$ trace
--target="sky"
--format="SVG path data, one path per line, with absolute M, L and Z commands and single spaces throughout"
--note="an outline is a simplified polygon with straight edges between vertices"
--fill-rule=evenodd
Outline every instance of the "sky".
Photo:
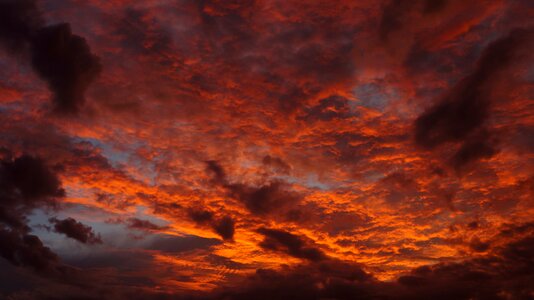
M 534 299 L 534 8 L 534 2 L 526 0 L 387 0 L 365 1 L 315 0 L 306 1 L 280 0 L 0 0 L 0 297 L 4 299 L 189 299 L 193 300 L 378 299 Z

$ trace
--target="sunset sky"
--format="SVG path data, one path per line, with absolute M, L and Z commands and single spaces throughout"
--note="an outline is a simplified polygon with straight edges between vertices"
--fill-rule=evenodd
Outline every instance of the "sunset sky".
M 324 0 L 0 0 L 0 299 L 222 299 L 226 300 L 413 299 L 534 299 L 534 0 L 392 0 L 346 1 Z

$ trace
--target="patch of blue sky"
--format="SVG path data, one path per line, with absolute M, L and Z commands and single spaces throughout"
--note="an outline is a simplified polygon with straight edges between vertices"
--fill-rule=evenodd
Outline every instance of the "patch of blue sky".
M 137 235 L 147 237 L 151 235 L 145 232 L 136 232 L 128 228 L 122 223 L 106 222 L 119 216 L 98 208 L 81 205 L 73 205 L 66 207 L 60 211 L 48 211 L 40 209 L 35 210 L 28 216 L 29 224 L 32 229 L 32 233 L 40 237 L 44 244 L 48 246 L 56 253 L 62 257 L 70 254 L 74 251 L 84 252 L 89 251 L 95 247 L 108 247 L 121 249 L 134 248 L 147 242 L 134 237 Z M 84 224 L 91 227 L 94 232 L 100 235 L 103 241 L 103 245 L 85 245 L 62 234 L 57 233 L 52 230 L 53 226 L 47 220 L 52 217 L 60 219 L 71 217 Z M 153 216 L 147 212 L 148 208 L 144 206 L 136 206 L 136 212 L 128 216 L 121 215 L 121 219 L 136 218 L 149 221 L 160 226 L 166 226 L 169 222 Z M 99 215 L 93 219 L 94 215 Z
M 389 88 L 389 89 L 382 85 L 375 83 L 368 83 L 366 84 L 358 85 L 353 91 L 354 94 L 359 101 L 351 102 L 351 105 L 361 105 L 365 107 L 372 108 L 380 111 L 384 111 L 391 101 L 399 98 L 398 91 L 394 88 Z
M 94 247 L 98 247 L 98 245 L 86 245 L 70 238 L 69 238 L 62 234 L 57 233 L 52 230 L 53 226 L 49 223 L 48 219 L 51 217 L 56 217 L 59 219 L 64 219 L 70 216 L 63 211 L 44 211 L 36 208 L 28 218 L 30 227 L 32 228 L 32 233 L 38 236 L 42 240 L 43 244 L 52 249 L 52 251 L 62 257 L 66 254 L 75 252 L 78 253 L 85 251 L 91 251 Z M 95 232 L 100 233 L 107 232 L 106 228 L 100 225 L 107 225 L 106 223 L 94 222 L 85 219 L 81 220 L 76 219 L 86 225 L 91 226 Z
M 113 145 L 94 138 L 82 138 L 76 137 L 72 139 L 76 142 L 88 142 L 102 151 L 102 155 L 109 161 L 114 168 L 120 168 L 125 165 L 132 166 L 144 171 L 142 173 L 148 177 L 150 181 L 149 184 L 154 185 L 157 177 L 155 163 L 153 162 L 149 164 L 148 169 L 140 159 L 134 159 L 136 154 L 136 149 L 145 145 L 143 141 L 135 141 L 129 144 L 123 144 L 120 149 Z M 140 180 L 143 178 L 134 178 Z
M 73 137 L 74 142 L 88 142 L 94 146 L 102 150 L 102 154 L 106 157 L 113 167 L 116 167 L 121 164 L 125 164 L 128 160 L 131 153 L 130 151 L 121 151 L 112 145 L 93 138 L 85 138 Z
M 337 188 L 336 187 L 340 184 L 328 183 L 320 180 L 317 174 L 309 174 L 304 178 L 299 178 L 291 176 L 286 175 L 280 176 L 275 176 L 274 178 L 282 180 L 290 184 L 296 184 L 304 186 L 311 189 L 319 189 L 325 191 Z
M 137 205 L 136 207 L 136 211 L 134 217 L 139 219 L 146 220 L 147 220 L 159 226 L 165 226 L 169 224 L 170 223 L 160 218 L 158 218 L 146 212 L 149 208 L 145 206 L 141 205 Z

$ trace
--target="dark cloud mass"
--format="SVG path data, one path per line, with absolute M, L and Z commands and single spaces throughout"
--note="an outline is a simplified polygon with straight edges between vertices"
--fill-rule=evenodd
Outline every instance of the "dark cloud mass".
M 274 251 L 281 251 L 295 257 L 311 261 L 319 261 L 325 259 L 326 255 L 319 249 L 311 245 L 307 245 L 304 239 L 288 232 L 281 230 L 262 228 L 257 231 L 265 237 L 263 241 L 259 244 L 262 248 Z
M 216 217 L 211 211 L 200 209 L 190 209 L 188 212 L 190 219 L 198 225 L 210 227 L 212 229 L 220 236 L 225 240 L 232 240 L 234 235 L 235 229 L 235 222 L 230 216 Z
M 417 143 L 423 147 L 431 149 L 448 142 L 459 142 L 463 144 L 453 158 L 453 162 L 456 166 L 460 166 L 483 157 L 492 157 L 496 150 L 485 128 L 492 109 L 492 103 L 496 101 L 506 101 L 502 99 L 492 99 L 490 86 L 498 80 L 507 80 L 506 76 L 512 76 L 512 74 L 503 74 L 511 65 L 520 63 L 524 59 L 525 53 L 532 46 L 533 30 L 529 29 L 517 29 L 512 31 L 506 36 L 499 39 L 487 46 L 481 55 L 472 73 L 463 79 L 441 100 L 432 106 L 415 120 L 415 138 Z
M 101 244 L 102 242 L 101 237 L 93 232 L 92 228 L 79 222 L 74 219 L 69 217 L 63 220 L 60 220 L 56 218 L 50 218 L 49 220 L 52 225 L 53 223 L 54 231 L 58 233 L 64 234 L 68 237 L 76 240 L 82 243 L 87 244 Z
M 42 26 L 43 21 L 35 0 L 1 0 L 0 5 L 0 42 L 6 45 L 7 49 L 19 53 L 29 52 L 32 67 L 39 76 L 47 83 L 53 94 L 53 100 L 55 111 L 62 113 L 76 113 L 85 101 L 84 94 L 88 87 L 97 77 L 100 73 L 101 69 L 99 58 L 92 53 L 84 38 L 71 33 L 70 24 L 64 23 L 48 26 Z
M 31 38 L 35 31 L 42 26 L 43 21 L 40 12 L 37 8 L 35 0 L 2 0 L 0 3 L 0 42 L 5 45 L 11 51 L 20 51 Z
M 497 249 L 493 252 L 482 257 L 457 263 L 445 263 L 415 268 L 409 273 L 398 278 L 396 282 L 384 282 L 376 280 L 357 265 L 331 260 L 326 260 L 319 263 L 301 265 L 291 268 L 287 267 L 279 270 L 260 269 L 238 288 L 223 290 L 205 299 L 230 299 L 234 300 L 247 299 L 337 299 L 341 300 L 358 299 L 471 299 L 530 299 L 534 290 L 530 283 L 534 279 L 532 253 L 534 244 L 532 235 L 526 235 Z
M 42 28 L 37 31 L 34 36 L 31 43 L 32 65 L 35 70 L 40 77 L 47 82 L 54 95 L 53 101 L 58 112 L 69 113 L 77 112 L 85 100 L 84 94 L 91 82 L 94 81 L 101 71 L 101 66 L 98 57 L 92 54 L 84 38 L 71 33 L 70 25 L 63 23 Z
M 218 220 L 213 224 L 212 225 L 215 232 L 220 235 L 223 239 L 227 240 L 231 240 L 233 238 L 235 230 L 235 221 L 229 216 L 225 216 Z
M 2 242 L 0 246 L 0 255 L 15 265 L 28 266 L 40 271 L 46 270 L 58 262 L 58 258 L 56 254 L 51 251 L 48 247 L 44 246 L 40 239 L 36 235 L 26 234 L 21 235 L 18 231 L 12 230 L 6 230 L 0 229 L 0 239 Z
M 230 184 L 225 186 L 229 192 L 229 195 L 242 202 L 251 213 L 259 215 L 269 214 L 283 209 L 288 206 L 298 203 L 300 200 L 300 196 L 296 193 L 289 190 L 288 186 L 284 182 L 278 181 L 274 181 L 260 186 L 250 186 L 242 184 Z
M 243 204 L 252 214 L 261 215 L 270 214 L 276 212 L 282 212 L 289 207 L 293 206 L 301 200 L 301 196 L 297 193 L 290 190 L 290 185 L 280 180 L 273 180 L 262 185 L 256 186 L 239 183 L 231 183 L 227 180 L 225 171 L 219 163 L 215 161 L 207 161 L 207 171 L 212 174 L 214 182 L 218 185 L 222 186 L 228 193 L 230 197 L 234 198 Z M 273 163 L 272 159 L 268 159 L 267 164 L 264 158 L 263 163 L 268 165 Z
M 56 174 L 52 172 L 46 164 L 39 158 L 27 155 L 23 155 L 16 158 L 8 157 L 0 161 L 0 222 L 19 230 L 27 231 L 26 220 L 26 215 L 30 213 L 32 209 L 39 207 L 52 207 L 56 205 L 56 198 L 63 197 L 65 193 Z
M 0 255 L 15 265 L 28 266 L 38 270 L 45 270 L 57 263 L 58 257 L 48 247 L 44 246 L 38 237 L 29 233 L 29 229 L 27 216 L 33 209 L 41 207 L 56 207 L 57 199 L 64 196 L 64 191 L 58 178 L 41 159 L 28 155 L 24 155 L 14 158 L 8 154 L 0 163 Z

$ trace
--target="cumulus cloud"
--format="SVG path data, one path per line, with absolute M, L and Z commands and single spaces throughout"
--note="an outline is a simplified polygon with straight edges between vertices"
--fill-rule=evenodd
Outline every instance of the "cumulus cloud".
M 41 14 L 34 0 L 6 0 L 0 2 L 1 22 L 0 40 L 10 51 L 20 53 L 29 52 L 28 56 L 34 70 L 48 85 L 53 95 L 52 101 L 57 112 L 66 113 L 76 113 L 85 101 L 84 94 L 88 87 L 97 77 L 102 69 L 99 58 L 92 53 L 85 39 L 71 33 L 70 25 L 66 23 L 44 26 Z
M 40 239 L 35 235 L 29 234 L 30 228 L 27 224 L 27 216 L 33 209 L 43 207 L 54 207 L 57 203 L 57 198 L 63 197 L 65 193 L 57 176 L 40 158 L 24 155 L 14 158 L 9 155 L 0 161 L 0 232 L 2 242 L 0 246 L 0 255 L 14 264 L 31 267 L 37 270 L 45 270 L 54 265 L 58 262 L 58 257 L 48 247 L 44 246 Z
M 102 242 L 101 237 L 97 234 L 94 233 L 91 227 L 79 222 L 74 219 L 69 217 L 63 220 L 60 220 L 56 218 L 50 218 L 49 222 L 53 224 L 54 231 L 65 235 L 68 237 L 78 241 L 85 244 L 101 244 Z

